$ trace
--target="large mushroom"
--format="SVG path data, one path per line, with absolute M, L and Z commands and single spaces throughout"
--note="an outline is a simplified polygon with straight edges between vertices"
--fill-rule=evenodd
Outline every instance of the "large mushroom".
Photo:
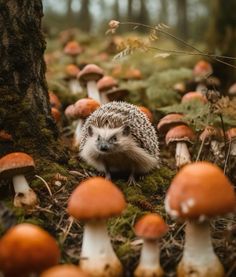
M 88 275 L 81 270 L 78 266 L 65 264 L 63 265 L 58 265 L 48 269 L 41 274 L 40 277 L 89 277 Z
M 176 162 L 176 166 L 179 168 L 191 162 L 191 157 L 188 148 L 187 143 L 191 144 L 193 143 L 195 139 L 195 135 L 192 129 L 189 127 L 185 125 L 180 125 L 170 129 L 167 133 L 165 139 L 167 146 L 171 143 L 176 143 L 175 158 Z
M 30 208 L 35 206 L 38 201 L 37 197 L 34 191 L 30 187 L 25 177 L 27 173 L 33 172 L 35 165 L 33 158 L 27 154 L 22 152 L 15 152 L 6 155 L 0 159 L 0 178 L 12 178 L 15 193 L 14 202 L 14 206 L 19 207 L 26 207 Z
M 75 218 L 85 222 L 81 254 L 80 266 L 82 270 L 95 277 L 107 277 L 109 276 L 118 277 L 122 276 L 122 266 L 113 249 L 111 243 L 106 226 L 106 220 L 111 217 L 120 215 L 126 206 L 126 202 L 122 193 L 113 183 L 101 177 L 93 177 L 83 182 L 75 189 L 70 198 L 68 204 L 68 213 Z
M 101 101 L 97 86 L 97 82 L 104 76 L 103 71 L 101 68 L 94 64 L 88 64 L 79 72 L 78 77 L 79 80 L 82 86 L 86 86 L 87 88 L 88 97 L 91 98 L 92 98 L 100 103 L 101 103 Z
M 169 215 L 176 219 L 186 220 L 185 237 L 185 242 L 183 256 L 178 266 L 177 273 L 177 277 L 190 277 L 194 276 L 201 277 L 221 277 L 225 276 L 223 266 L 214 252 L 211 240 L 209 221 L 212 217 L 229 213 L 234 211 L 236 204 L 236 200 L 233 187 L 229 180 L 224 174 L 220 168 L 215 165 L 208 162 L 197 162 L 184 166 L 174 178 L 167 192 L 165 203 L 166 210 Z
M 39 227 L 28 223 L 24 223 L 15 226 L 8 230 L 6 234 L 0 239 L 0 273 L 4 273 L 4 277 L 31 277 L 36 275 L 34 274 L 39 274 L 43 271 L 52 266 L 58 264 L 60 257 L 60 251 L 58 246 L 54 238 L 45 231 Z
M 139 263 L 134 273 L 134 277 L 160 277 L 164 275 L 164 272 L 160 264 L 160 252 L 159 239 L 167 232 L 168 228 L 162 217 L 157 214 L 152 213 L 143 216 L 139 219 L 135 225 L 134 230 L 136 235 L 143 238 L 143 243 L 142 250 Z

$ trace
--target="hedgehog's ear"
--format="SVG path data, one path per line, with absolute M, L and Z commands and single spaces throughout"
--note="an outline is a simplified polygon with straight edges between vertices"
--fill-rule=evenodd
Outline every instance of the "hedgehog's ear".
M 93 136 L 93 130 L 92 126 L 88 126 L 88 132 L 89 136 Z
M 123 131 L 122 132 L 124 136 L 128 136 L 130 133 L 130 127 L 127 125 L 126 124 L 123 128 Z

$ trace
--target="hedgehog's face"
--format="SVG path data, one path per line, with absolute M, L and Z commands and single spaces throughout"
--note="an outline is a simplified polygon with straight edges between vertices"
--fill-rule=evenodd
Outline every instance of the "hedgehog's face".
M 93 126 L 89 126 L 88 129 L 88 134 L 93 141 L 96 149 L 100 154 L 110 154 L 114 153 L 119 152 L 121 151 L 124 140 L 130 135 L 130 128 L 127 126 L 112 129 L 106 127 L 102 128 L 98 128 Z

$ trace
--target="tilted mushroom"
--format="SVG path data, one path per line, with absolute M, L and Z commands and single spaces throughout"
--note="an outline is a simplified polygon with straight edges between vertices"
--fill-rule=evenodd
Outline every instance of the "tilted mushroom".
M 39 227 L 32 224 L 24 223 L 15 226 L 9 229 L 5 235 L 0 239 L 0 270 L 4 275 L 4 277 L 31 277 L 36 275 L 34 274 L 39 274 L 46 269 L 55 265 L 59 263 L 60 255 L 60 251 L 55 239 L 49 234 L 45 231 Z
M 162 118 L 160 120 L 157 126 L 158 131 L 163 134 L 166 134 L 170 129 L 179 125 L 184 125 L 185 123 L 183 118 L 185 117 L 181 114 L 175 113 L 171 113 L 173 114 L 168 114 Z
M 80 266 L 83 271 L 87 272 L 90 276 L 103 277 L 110 277 L 108 276 L 118 277 L 122 277 L 122 266 L 113 249 L 111 243 L 106 226 L 106 220 L 111 217 L 120 215 L 126 206 L 126 202 L 122 193 L 112 182 L 100 177 L 93 177 L 84 181 L 75 189 L 70 198 L 68 204 L 68 213 L 75 218 L 85 222 L 81 254 Z
M 14 206 L 19 207 L 29 207 L 29 208 L 33 207 L 37 204 L 38 200 L 36 195 L 34 191 L 30 187 L 25 177 L 25 173 L 26 174 L 34 171 L 35 165 L 33 158 L 27 154 L 22 152 L 15 152 L 6 155 L 0 159 L 0 178 L 6 179 L 7 178 L 12 178 L 15 194 L 14 202 Z
M 94 64 L 88 64 L 79 72 L 78 76 L 77 76 L 82 86 L 86 86 L 87 88 L 88 97 L 91 98 L 92 98 L 100 103 L 101 103 L 101 101 L 97 86 L 97 82 L 104 76 L 103 71 L 101 68 Z
M 185 166 L 179 171 L 172 181 L 167 193 L 165 201 L 165 209 L 169 215 L 176 219 L 186 220 L 185 235 L 185 242 L 183 256 L 178 265 L 177 274 L 178 277 L 190 277 L 194 276 L 201 277 L 221 277 L 225 276 L 223 266 L 214 252 L 211 240 L 209 221 L 214 216 L 223 215 L 227 213 L 234 212 L 236 205 L 236 199 L 233 186 L 220 168 L 213 164 L 208 162 L 197 162 Z
M 58 265 L 48 269 L 41 274 L 40 277 L 89 277 L 89 275 L 88 275 L 82 271 L 79 267 L 74 265 L 65 264 L 63 265 Z
M 134 230 L 136 235 L 143 238 L 143 243 L 142 250 L 139 263 L 134 273 L 134 277 L 160 277 L 164 275 L 164 272 L 160 264 L 160 251 L 159 240 L 162 236 L 166 234 L 168 227 L 162 218 L 162 217 L 157 214 L 152 213 L 143 216 L 139 219 L 135 225 Z
M 189 143 L 191 144 L 193 143 L 195 139 L 195 135 L 192 129 L 189 127 L 185 125 L 180 125 L 170 129 L 167 133 L 165 139 L 167 146 L 171 143 L 176 143 L 175 157 L 176 161 L 176 166 L 179 168 L 191 162 L 191 157 L 188 148 L 187 144 Z

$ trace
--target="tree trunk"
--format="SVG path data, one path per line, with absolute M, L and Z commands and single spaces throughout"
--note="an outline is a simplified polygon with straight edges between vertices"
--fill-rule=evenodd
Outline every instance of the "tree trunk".
M 235 0 L 228 0 L 226 5 L 226 2 L 222 0 L 211 1 L 210 13 L 209 18 L 210 18 L 208 31 L 207 32 L 208 47 L 211 53 L 215 53 L 216 51 L 220 51 L 220 55 L 230 56 L 235 57 L 236 55 L 236 15 L 235 17 L 236 4 Z M 214 74 L 224 80 L 224 86 L 227 87 L 235 80 L 236 71 L 232 68 L 218 62 L 214 62 L 213 66 L 214 68 Z M 227 60 L 229 63 L 236 65 L 235 61 Z
M 128 3 L 127 12 L 127 21 L 133 21 L 133 0 L 128 0 L 128 1 L 127 5 Z
M 145 0 L 140 0 L 140 9 L 138 17 L 138 22 L 144 24 L 149 24 L 149 18 L 148 11 L 147 9 Z
M 72 27 L 73 26 L 74 16 L 72 8 L 72 4 L 73 0 L 67 0 L 67 13 L 66 11 L 67 23 L 68 27 Z
M 23 151 L 33 154 L 37 157 L 43 157 L 57 161 L 65 161 L 65 155 L 58 142 L 58 133 L 56 125 L 51 115 L 48 92 L 45 77 L 45 63 L 43 59 L 43 54 L 46 46 L 44 38 L 41 31 L 41 19 L 43 15 L 41 0 L 27 1 L 29 0 L 0 0 L 0 80 L 0 129 L 5 129 L 13 136 L 14 146 L 12 150 Z M 0 156 L 4 154 L 5 149 L 0 145 Z
M 118 21 L 120 21 L 120 15 L 119 4 L 119 0 L 115 0 L 113 9 L 114 19 Z
M 180 37 L 183 39 L 187 39 L 188 37 L 188 27 L 187 10 L 187 0 L 177 0 L 177 28 L 179 37 Z
M 91 17 L 89 10 L 90 0 L 81 0 L 81 8 L 79 14 L 79 28 L 84 31 L 87 32 L 89 32 L 90 31 L 92 22 Z
M 160 5 L 161 3 L 160 7 L 159 18 L 159 22 L 162 23 L 168 24 L 168 0 L 160 0 Z

